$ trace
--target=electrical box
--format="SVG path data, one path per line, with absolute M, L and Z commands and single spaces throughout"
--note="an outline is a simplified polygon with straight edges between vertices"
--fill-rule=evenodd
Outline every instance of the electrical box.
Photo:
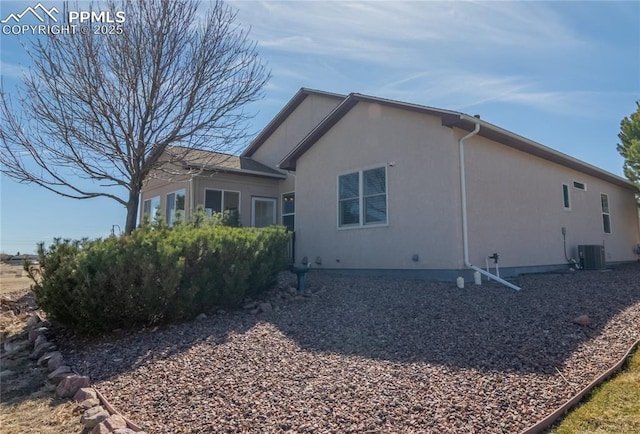
M 578 245 L 578 254 L 581 267 L 586 270 L 600 270 L 605 268 L 605 250 L 603 245 Z

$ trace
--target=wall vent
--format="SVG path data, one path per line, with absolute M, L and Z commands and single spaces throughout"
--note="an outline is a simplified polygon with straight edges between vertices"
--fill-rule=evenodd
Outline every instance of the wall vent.
M 586 270 L 600 270 L 605 268 L 605 251 L 603 245 L 578 245 L 578 254 L 581 267 Z

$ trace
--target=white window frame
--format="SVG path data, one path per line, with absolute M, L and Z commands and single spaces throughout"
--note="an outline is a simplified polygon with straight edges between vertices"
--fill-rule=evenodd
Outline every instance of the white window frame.
M 147 214 L 145 211 L 145 207 L 146 203 L 149 203 L 150 212 L 148 213 L 149 215 L 149 221 L 152 222 L 155 220 L 156 216 L 161 209 L 161 198 L 158 194 L 158 196 L 154 196 L 150 198 L 143 201 L 142 212 L 142 214 L 143 220 L 146 213 Z M 152 208 L 153 202 L 153 201 L 157 199 L 157 204 L 156 209 Z
M 277 224 L 277 206 L 278 202 L 277 198 L 257 196 L 253 196 L 251 203 L 251 227 L 255 227 L 255 203 L 258 201 L 271 202 L 274 204 L 273 211 L 273 220 L 274 224 Z
M 350 171 L 338 174 L 336 178 L 336 224 L 338 230 L 360 229 L 365 228 L 385 227 L 389 225 L 389 203 L 388 199 L 389 195 L 388 184 L 388 175 L 387 164 L 383 165 L 377 165 L 360 169 L 361 170 Z M 364 194 L 364 178 L 363 173 L 374 169 L 384 169 L 385 179 L 385 222 L 379 223 L 365 223 Z M 340 225 L 340 177 L 353 174 L 358 173 L 358 182 L 359 194 L 358 198 L 359 210 L 359 220 L 358 224 Z
M 176 220 L 176 205 L 178 193 L 182 193 L 185 198 L 185 204 L 184 202 L 185 209 L 182 210 L 182 214 L 180 220 L 185 221 L 186 219 L 186 189 L 183 188 L 166 194 L 165 199 L 165 208 L 166 216 L 165 216 L 168 226 L 172 227 Z M 169 196 L 174 194 L 173 201 L 173 209 L 174 215 L 170 215 L 169 208 Z
M 205 188 L 203 195 L 203 208 L 206 214 L 206 195 L 207 191 L 217 191 L 221 192 L 221 209 L 224 214 L 225 209 L 224 196 L 225 192 L 234 193 L 238 193 L 238 214 L 242 213 L 241 212 L 242 194 L 240 191 L 233 190 L 229 190 L 214 188 Z
M 602 215 L 603 233 L 606 234 L 612 234 L 612 228 L 611 219 L 610 206 L 609 195 L 606 193 L 600 193 L 600 206 Z M 603 197 L 606 197 L 607 207 L 606 212 L 602 202 Z M 605 215 L 608 221 L 609 231 L 606 230 L 605 221 Z
M 570 187 L 567 183 L 562 183 L 562 197 L 563 209 L 568 211 L 571 210 L 571 200 Z M 565 198 L 565 194 L 566 196 L 566 201 Z
M 285 226 L 284 222 L 284 218 L 289 216 L 293 216 L 294 220 L 294 231 L 295 229 L 295 191 L 289 191 L 291 192 L 286 192 L 281 194 L 281 223 L 284 227 Z M 293 195 L 294 199 L 294 212 L 292 213 L 285 213 L 284 200 L 284 196 L 286 196 L 287 195 Z
M 577 190 L 583 191 L 587 191 L 587 185 L 586 183 L 581 181 L 573 180 L 572 183 L 572 187 Z M 576 183 L 581 184 L 583 187 L 584 188 L 580 188 L 576 186 Z

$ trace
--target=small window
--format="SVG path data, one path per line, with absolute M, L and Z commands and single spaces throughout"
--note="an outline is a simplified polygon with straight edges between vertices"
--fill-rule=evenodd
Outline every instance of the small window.
M 166 214 L 167 223 L 170 227 L 177 221 L 184 221 L 185 215 L 185 210 L 186 194 L 184 189 L 183 189 L 167 195 Z
M 295 223 L 295 193 L 287 193 L 282 195 L 282 225 L 286 226 L 289 231 L 294 231 Z
M 156 196 L 143 202 L 143 216 L 147 216 L 150 222 L 153 222 L 160 211 L 160 197 Z
M 576 189 L 585 191 L 586 189 L 586 184 L 577 181 L 573 181 L 573 185 Z
M 566 184 L 562 184 L 563 196 L 563 203 L 564 209 L 570 209 L 570 205 L 569 186 Z
M 343 175 L 338 177 L 338 226 L 343 227 L 387 224 L 387 218 L 386 166 Z
M 600 195 L 601 197 L 601 207 L 602 213 L 603 227 L 604 233 L 609 234 L 611 233 L 611 225 L 609 207 L 608 199 L 608 195 L 604 193 Z

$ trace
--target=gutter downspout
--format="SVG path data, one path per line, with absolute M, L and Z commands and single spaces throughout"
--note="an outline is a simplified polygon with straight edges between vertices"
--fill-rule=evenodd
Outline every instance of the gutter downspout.
M 460 139 L 459 140 L 460 168 L 461 198 L 462 204 L 462 221 L 463 241 L 464 263 L 465 266 L 473 270 L 514 290 L 519 291 L 521 288 L 491 273 L 471 264 L 469 260 L 468 235 L 467 208 L 466 185 L 465 165 L 464 154 L 464 141 L 469 138 L 477 134 L 480 130 L 480 124 L 474 121 L 475 125 L 474 130 Z

